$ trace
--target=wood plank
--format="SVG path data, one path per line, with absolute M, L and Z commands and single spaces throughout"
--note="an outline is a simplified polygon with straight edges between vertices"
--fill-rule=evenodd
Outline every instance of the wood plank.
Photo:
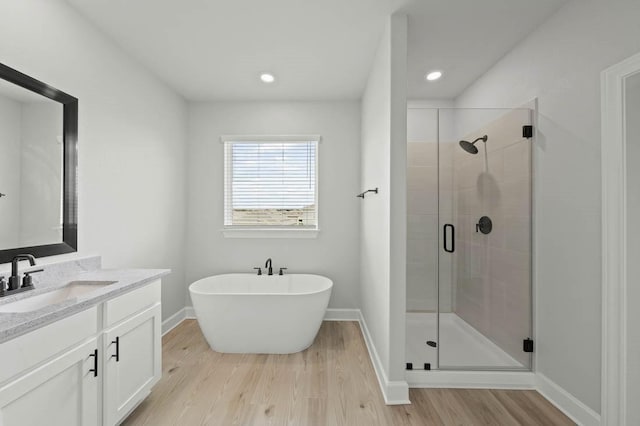
M 493 390 L 491 391 L 500 402 L 521 425 L 541 425 L 545 424 L 562 425 L 573 425 L 574 423 L 569 419 L 559 410 L 554 406 L 549 404 L 549 402 L 536 391 L 512 392 L 501 390 Z
M 387 407 L 384 403 L 358 322 L 324 322 L 313 345 L 304 352 L 286 355 L 224 354 L 212 351 L 204 339 L 195 320 L 186 320 L 163 337 L 163 377 L 146 400 L 125 420 L 124 425 L 151 425 L 294 425 L 298 426 L 329 425 L 345 426 L 402 425 L 412 426 L 437 425 L 572 425 L 571 421 L 535 391 L 474 390 L 460 389 L 410 389 L 411 405 Z

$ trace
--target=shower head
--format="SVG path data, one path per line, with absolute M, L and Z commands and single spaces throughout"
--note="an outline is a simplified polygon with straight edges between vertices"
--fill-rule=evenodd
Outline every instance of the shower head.
M 478 149 L 475 145 L 478 141 L 482 141 L 486 143 L 487 139 L 488 141 L 488 137 L 489 136 L 485 135 L 484 136 L 476 139 L 472 142 L 461 140 L 459 143 L 462 149 L 471 154 L 476 154 L 478 153 Z
M 475 154 L 479 153 L 477 147 L 473 144 L 476 142 L 472 143 L 464 140 L 461 140 L 459 143 L 462 149 L 471 154 Z

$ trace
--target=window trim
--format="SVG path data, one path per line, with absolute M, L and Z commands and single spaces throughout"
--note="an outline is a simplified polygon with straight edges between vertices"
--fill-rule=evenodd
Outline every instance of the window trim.
M 292 239 L 308 239 L 317 238 L 320 231 L 319 229 L 301 229 L 285 228 L 281 229 L 269 228 L 252 228 L 242 229 L 225 227 L 221 231 L 225 239 L 226 238 L 236 238 L 240 239 L 257 238 L 264 238 L 283 239 L 287 238 Z
M 226 174 L 227 174 L 226 165 L 226 160 L 223 154 L 223 224 L 221 232 L 225 238 L 317 238 L 320 231 L 319 198 L 319 147 L 322 141 L 321 135 L 316 134 L 290 134 L 286 135 L 220 135 L 220 142 L 222 146 L 229 141 L 233 143 L 252 142 L 267 143 L 272 142 L 276 143 L 287 142 L 316 142 L 315 169 L 315 186 L 316 226 L 313 228 L 306 227 L 297 229 L 294 227 L 266 227 L 234 225 L 224 225 L 226 210 L 225 200 L 227 191 Z
M 300 134 L 278 135 L 254 135 L 220 135 L 220 143 L 224 144 L 226 142 L 312 142 L 321 143 L 322 139 L 320 135 L 316 134 Z

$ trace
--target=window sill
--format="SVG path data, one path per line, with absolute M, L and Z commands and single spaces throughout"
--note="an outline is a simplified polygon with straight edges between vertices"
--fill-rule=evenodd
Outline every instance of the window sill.
M 319 233 L 319 229 L 235 229 L 227 228 L 220 230 L 225 238 L 240 238 L 251 239 L 278 238 L 285 239 L 283 238 L 294 239 L 308 239 L 317 238 Z

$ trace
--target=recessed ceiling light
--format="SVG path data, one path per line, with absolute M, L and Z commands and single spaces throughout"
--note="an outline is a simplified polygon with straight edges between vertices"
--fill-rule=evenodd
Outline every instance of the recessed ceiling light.
M 442 76 L 442 72 L 440 71 L 432 71 L 425 75 L 426 80 L 430 81 L 434 81 L 440 79 Z
M 260 76 L 261 81 L 265 83 L 273 83 L 275 80 L 275 78 L 273 74 L 267 73 L 262 73 Z

